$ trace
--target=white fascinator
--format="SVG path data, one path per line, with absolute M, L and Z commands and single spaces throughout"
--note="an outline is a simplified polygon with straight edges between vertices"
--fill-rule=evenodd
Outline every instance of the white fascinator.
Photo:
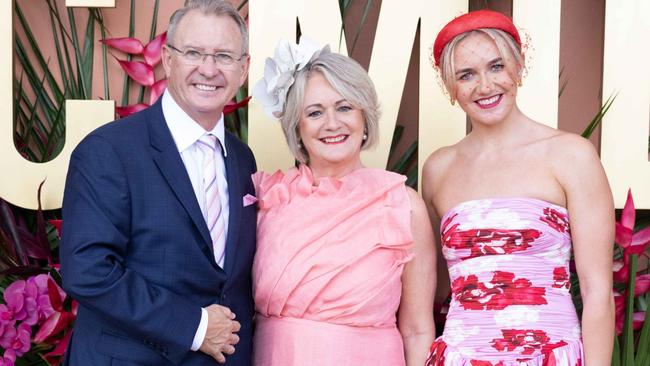
M 264 77 L 255 84 L 253 91 L 253 97 L 259 101 L 263 106 L 268 116 L 272 118 L 280 118 L 282 113 L 288 90 L 294 82 L 294 76 L 296 72 L 304 68 L 312 58 L 323 50 L 329 50 L 328 46 L 323 47 L 314 41 L 305 36 L 301 36 L 299 44 L 296 45 L 285 40 L 281 40 L 276 47 L 274 57 L 265 59 Z

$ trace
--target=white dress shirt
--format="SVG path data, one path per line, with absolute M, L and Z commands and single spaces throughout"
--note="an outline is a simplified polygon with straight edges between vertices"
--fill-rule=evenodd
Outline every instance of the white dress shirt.
M 169 93 L 165 91 L 162 97 L 162 112 L 190 179 L 193 189 L 204 218 L 207 223 L 207 208 L 203 178 L 203 155 L 197 145 L 199 138 L 206 134 L 213 134 L 219 142 L 223 155 L 216 154 L 215 159 L 220 202 L 222 207 L 221 214 L 224 218 L 225 228 L 224 234 L 227 238 L 229 210 L 228 188 L 224 158 L 227 154 L 225 146 L 225 131 L 223 113 L 215 126 L 211 131 L 206 131 L 180 107 Z M 207 330 L 208 316 L 207 311 L 202 308 L 201 320 L 194 338 L 191 349 L 195 351 L 199 349 L 204 339 Z

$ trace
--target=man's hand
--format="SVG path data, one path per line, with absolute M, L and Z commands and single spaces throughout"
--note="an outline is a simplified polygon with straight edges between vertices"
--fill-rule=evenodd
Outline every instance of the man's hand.
M 208 312 L 208 325 L 205 337 L 199 350 L 211 356 L 219 363 L 225 363 L 225 355 L 229 355 L 235 352 L 234 346 L 239 342 L 239 338 L 236 332 L 240 330 L 240 323 L 235 320 L 235 314 L 229 308 L 214 304 L 204 309 Z

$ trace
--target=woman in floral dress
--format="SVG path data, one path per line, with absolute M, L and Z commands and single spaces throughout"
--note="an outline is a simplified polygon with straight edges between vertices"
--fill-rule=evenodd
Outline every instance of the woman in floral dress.
M 469 13 L 454 19 L 440 31 L 434 45 L 434 60 L 450 99 L 465 111 L 471 123 L 471 132 L 456 144 L 436 151 L 426 161 L 423 171 L 423 194 L 435 231 L 439 231 L 445 261 L 439 261 L 437 299 L 445 298 L 451 290 L 451 302 L 443 335 L 432 344 L 427 365 L 530 365 L 593 366 L 610 364 L 614 331 L 612 284 L 613 203 L 609 186 L 598 156 L 592 144 L 578 136 L 553 129 L 530 119 L 519 110 L 516 99 L 524 68 L 520 37 L 511 19 L 497 12 L 483 10 Z M 582 319 L 578 318 L 570 296 L 569 263 L 573 248 L 583 303 Z

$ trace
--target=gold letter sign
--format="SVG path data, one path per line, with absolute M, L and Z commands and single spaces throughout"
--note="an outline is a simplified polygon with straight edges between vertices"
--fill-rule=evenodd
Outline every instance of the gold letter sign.
M 13 75 L 13 52 L 1 52 L 0 57 L 0 109 L 5 117 L 1 119 L 5 125 L 0 130 L 0 171 L 4 173 L 0 183 L 0 197 L 15 205 L 30 209 L 38 208 L 37 197 L 38 185 L 45 179 L 42 192 L 42 209 L 56 209 L 61 207 L 65 178 L 71 153 L 74 148 L 82 138 L 95 128 L 113 119 L 114 113 L 114 103 L 110 101 L 93 101 L 71 100 L 66 101 L 66 129 L 65 146 L 59 155 L 53 160 L 46 163 L 35 163 L 24 159 L 15 148 L 13 137 L 13 99 L 12 95 Z M 0 12 L 0 48 L 7 50 L 13 50 L 12 1 L 2 1 Z M 86 6 L 92 5 L 90 1 L 85 1 Z
M 420 20 L 419 145 L 419 164 L 423 163 L 428 155 L 436 149 L 456 142 L 465 135 L 465 115 L 459 107 L 451 106 L 430 63 L 430 48 L 437 32 L 446 22 L 468 11 L 468 0 L 423 0 L 417 1 L 383 0 L 368 72 L 376 85 L 383 113 L 380 123 L 381 138 L 377 148 L 363 154 L 363 160 L 369 166 L 385 168 L 407 71 L 412 44 Z M 633 188 L 637 208 L 650 208 L 650 172 L 648 158 L 648 125 L 650 109 L 650 70 L 639 66 L 650 58 L 650 23 L 643 17 L 650 13 L 650 2 L 643 0 L 619 0 L 606 3 L 606 16 L 603 89 L 605 98 L 614 93 L 619 94 L 603 123 L 601 156 L 613 189 L 617 207 L 622 207 L 628 186 Z M 113 101 L 66 101 L 66 144 L 60 155 L 51 162 L 40 164 L 30 162 L 22 158 L 15 149 L 10 121 L 13 113 L 12 92 L 12 53 L 0 53 L 0 101 L 6 127 L 0 129 L 0 170 L 5 174 L 0 181 L 0 197 L 16 205 L 32 209 L 37 208 L 36 195 L 38 184 L 46 178 L 43 190 L 43 208 L 48 209 L 60 208 L 65 176 L 71 151 L 87 133 L 113 118 Z M 249 0 L 250 48 L 253 56 L 250 73 L 251 85 L 262 77 L 265 57 L 272 55 L 276 44 L 282 38 L 295 42 L 297 20 L 305 35 L 346 55 L 345 40 L 340 38 L 341 20 L 338 4 L 335 0 Z M 557 126 L 560 13 L 561 0 L 533 1 L 513 0 L 513 15 L 518 26 L 529 36 L 534 47 L 529 53 L 531 57 L 530 72 L 520 93 L 519 103 L 532 117 L 553 127 Z M 249 143 L 255 154 L 261 170 L 287 169 L 293 162 L 278 122 L 267 117 L 254 99 L 249 106 Z M 12 1 L 2 1 L 0 12 L 0 46 L 6 50 L 12 49 Z M 66 6 L 114 6 L 114 0 L 66 0 Z
M 636 208 L 650 209 L 650 163 L 648 159 L 648 139 L 650 115 L 650 70 L 647 65 L 650 58 L 650 23 L 647 18 L 650 13 L 650 2 L 646 0 L 620 0 L 606 2 L 603 90 L 603 99 L 617 93 L 616 99 L 603 120 L 601 143 L 601 159 L 607 172 L 615 198 L 616 207 L 622 207 L 625 201 L 627 189 L 632 188 Z

